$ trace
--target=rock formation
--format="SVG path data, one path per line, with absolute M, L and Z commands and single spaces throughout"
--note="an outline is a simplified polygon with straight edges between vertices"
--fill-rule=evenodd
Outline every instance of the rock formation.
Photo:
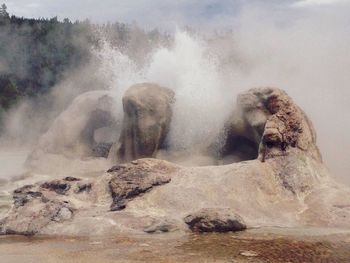
M 113 199 L 113 203 L 111 205 L 111 211 L 115 211 L 124 209 L 126 205 L 127 200 L 137 196 L 150 190 L 155 186 L 158 186 L 167 183 L 169 183 L 171 179 L 169 175 L 172 172 L 174 172 L 175 168 L 168 165 L 166 165 L 161 162 L 147 162 L 143 161 L 141 166 L 137 165 L 140 161 L 134 161 L 130 164 L 124 165 L 118 165 L 111 168 L 108 172 L 113 174 L 109 184 L 110 191 Z
M 224 232 L 241 231 L 246 229 L 246 226 L 243 220 L 240 216 L 235 214 L 231 209 L 227 209 L 220 208 L 222 209 L 202 209 L 199 211 L 185 217 L 184 220 L 185 222 L 193 232 Z
M 98 103 L 107 103 L 103 106 L 108 109 L 101 109 L 97 108 L 91 112 L 86 124 L 80 134 L 80 138 L 77 139 L 80 141 L 92 152 L 93 156 L 98 157 L 103 157 L 107 158 L 111 147 L 113 142 L 113 136 L 110 135 L 100 136 L 105 138 L 97 138 L 99 134 L 98 132 L 103 133 L 103 129 L 110 129 L 115 126 L 116 121 L 113 116 L 112 107 L 113 99 L 105 97 Z
M 239 95 L 237 99 L 236 107 L 223 130 L 221 141 L 215 145 L 215 150 L 223 157 L 232 155 L 235 161 L 249 160 L 258 158 L 262 161 L 273 157 L 286 155 L 291 151 L 298 149 L 310 155 L 321 162 L 321 156 L 316 145 L 316 134 L 310 121 L 304 113 L 283 90 L 272 88 L 260 88 L 258 89 L 252 89 Z
M 83 166 L 83 162 L 78 160 L 87 157 L 107 157 L 111 146 L 118 136 L 118 125 L 117 121 L 114 117 L 115 107 L 116 103 L 108 91 L 91 91 L 82 94 L 75 99 L 68 108 L 57 117 L 49 129 L 40 139 L 37 145 L 28 158 L 27 163 L 30 168 L 45 173 L 50 173 L 51 167 L 56 166 L 66 167 L 68 169 L 75 166 L 76 162 Z M 93 164 L 86 169 L 93 169 Z
M 95 133 L 98 129 L 105 127 L 112 127 L 116 121 L 113 116 L 115 105 L 114 99 L 105 91 L 91 91 L 78 96 L 66 110 L 59 115 L 50 128 L 42 137 L 36 150 L 48 153 L 59 154 L 80 155 L 85 154 L 84 150 L 87 151 L 91 150 L 92 146 L 97 143 L 103 141 L 103 138 L 96 142 Z M 105 138 L 107 142 L 111 141 L 113 139 Z
M 113 216 L 118 215 L 109 212 L 122 210 L 127 207 L 127 201 L 141 196 L 153 188 L 170 182 L 172 175 L 178 170 L 177 166 L 171 164 L 164 161 L 152 159 L 142 159 L 125 165 L 118 165 L 113 167 L 104 175 L 100 178 L 94 179 L 81 179 L 73 177 L 67 177 L 60 179 L 28 185 L 15 190 L 13 194 L 14 204 L 6 217 L 0 221 L 0 234 L 36 235 L 40 233 L 52 234 L 51 231 L 60 232 L 57 227 L 65 228 L 62 233 L 68 231 L 78 232 L 86 234 L 95 234 L 94 227 L 101 228 L 103 233 L 114 232 L 119 229 L 115 227 Z M 149 217 L 139 223 L 139 230 L 150 233 L 157 232 L 167 232 L 176 227 L 167 221 Z M 135 216 L 132 215 L 124 216 L 125 224 Z M 102 218 L 107 224 L 99 224 Z M 108 213 L 113 217 L 108 219 Z M 66 224 L 72 225 L 66 229 Z
M 193 167 L 184 167 L 165 161 L 154 159 L 142 159 L 125 164 L 118 164 L 97 178 L 81 179 L 71 177 L 43 182 L 17 189 L 14 193 L 14 205 L 5 218 L 0 221 L 0 234 L 93 235 L 113 235 L 121 232 L 140 233 L 161 233 L 171 231 L 219 231 L 240 230 L 246 227 L 297 227 L 308 226 L 350 228 L 350 189 L 337 183 L 330 177 L 317 148 L 315 133 L 311 123 L 302 111 L 282 90 L 269 88 L 251 90 L 239 96 L 237 110 L 226 126 L 226 140 L 223 144 L 226 154 L 241 152 L 248 147 L 255 149 L 255 159 L 221 166 Z M 167 128 L 170 97 L 146 92 L 150 87 L 142 87 L 134 99 L 133 89 L 129 90 L 125 105 L 126 109 L 122 139 L 130 133 L 130 137 L 120 141 L 122 145 L 120 155 L 124 158 L 134 158 L 143 154 L 152 154 L 158 148 Z M 156 97 L 151 96 L 139 103 L 139 93 L 145 92 Z M 160 98 L 161 107 L 156 109 L 149 103 Z M 162 89 L 155 88 L 159 93 L 166 92 Z M 137 111 L 146 107 L 149 111 Z M 142 117 L 139 112 L 146 112 Z M 154 110 L 161 111 L 158 115 Z M 136 136 L 141 136 L 140 142 Z
M 118 145 L 116 147 L 117 160 L 121 162 L 126 162 L 141 158 L 151 157 L 155 157 L 157 150 L 165 147 L 164 143 L 169 130 L 172 114 L 172 105 L 174 101 L 174 92 L 169 89 L 154 84 L 146 83 L 135 85 L 129 88 L 123 98 L 124 117 L 122 130 Z

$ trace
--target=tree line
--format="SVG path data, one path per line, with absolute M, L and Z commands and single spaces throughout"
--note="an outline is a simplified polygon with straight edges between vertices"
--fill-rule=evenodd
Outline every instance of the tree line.
M 169 41 L 169 36 L 156 30 L 146 31 L 137 26 L 137 24 L 111 23 L 100 25 L 92 24 L 89 20 L 72 22 L 67 18 L 61 21 L 56 17 L 48 19 L 47 18 L 31 19 L 10 15 L 5 4 L 0 7 L 0 123 L 1 121 L 1 113 L 11 108 L 23 98 L 28 97 L 37 97 L 50 91 L 50 89 L 62 79 L 64 73 L 71 68 L 76 68 L 88 63 L 91 57 L 91 48 L 98 45 L 99 41 L 96 32 L 104 32 L 110 42 L 122 49 L 132 57 L 139 59 L 155 45 Z

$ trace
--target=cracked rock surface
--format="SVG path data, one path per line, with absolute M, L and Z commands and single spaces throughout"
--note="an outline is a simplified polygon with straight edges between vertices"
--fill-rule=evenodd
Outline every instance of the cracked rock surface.
M 112 178 L 109 182 L 109 187 L 112 195 L 113 201 L 111 206 L 111 210 L 114 211 L 120 210 L 125 208 L 127 200 L 131 199 L 144 193 L 151 190 L 153 187 L 162 185 L 171 182 L 170 173 L 176 169 L 162 163 L 153 162 L 149 163 L 143 163 L 143 165 L 137 165 L 143 162 L 141 161 L 134 161 L 130 163 L 123 165 L 118 165 L 111 168 L 108 172 L 112 174 Z

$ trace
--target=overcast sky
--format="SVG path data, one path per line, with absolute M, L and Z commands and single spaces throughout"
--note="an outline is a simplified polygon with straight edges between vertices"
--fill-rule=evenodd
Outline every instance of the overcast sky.
M 145 27 L 157 27 L 170 28 L 176 25 L 206 26 L 215 27 L 230 24 L 230 22 L 241 9 L 252 6 L 269 9 L 270 12 L 286 12 L 290 13 L 291 10 L 298 12 L 298 9 L 308 9 L 323 5 L 330 6 L 344 2 L 349 2 L 349 0 L 0 0 L 8 6 L 9 13 L 19 16 L 30 17 L 45 17 L 45 18 L 57 16 L 60 20 L 67 17 L 73 20 L 83 20 L 87 18 L 95 22 L 129 22 L 136 21 Z

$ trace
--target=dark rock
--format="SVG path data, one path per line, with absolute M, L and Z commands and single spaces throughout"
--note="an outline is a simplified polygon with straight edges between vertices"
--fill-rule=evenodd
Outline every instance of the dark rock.
M 35 187 L 34 185 L 26 185 L 24 186 L 14 190 L 14 194 L 18 194 L 26 192 Z
M 185 222 L 193 232 L 221 232 L 240 231 L 245 230 L 246 226 L 242 218 L 238 215 L 234 213 L 231 209 L 227 208 L 220 208 L 216 209 L 202 209 L 197 212 L 187 216 L 184 219 Z
M 79 194 L 83 192 L 87 192 L 89 193 L 92 187 L 92 184 L 91 183 L 87 183 L 85 184 L 78 184 L 76 187 L 76 188 L 74 192 L 77 194 Z
M 36 231 L 17 231 L 13 229 L 6 229 L 2 231 L 4 232 L 2 234 L 0 231 L 0 234 L 5 235 L 20 235 L 29 237 L 33 236 L 38 232 Z
M 41 186 L 42 188 L 47 189 L 53 191 L 54 191 L 58 194 L 63 195 L 69 190 L 71 186 L 67 183 L 60 180 L 54 180 L 52 181 L 43 183 Z
M 42 197 L 42 193 L 37 191 L 32 191 L 32 190 L 34 187 L 34 185 L 28 185 L 24 186 L 15 190 L 13 194 L 14 204 L 17 207 L 22 206 L 24 205 L 33 199 Z
M 120 198 L 120 199 L 115 198 L 114 197 L 113 202 L 110 207 L 110 211 L 118 211 L 122 210 L 126 208 L 126 203 L 128 202 L 124 199 Z
M 128 200 L 140 195 L 148 191 L 154 187 L 164 184 L 169 183 L 171 179 L 169 173 L 175 170 L 176 167 L 164 161 L 153 159 L 142 159 L 135 162 L 122 166 L 116 166 L 109 170 L 113 175 L 109 183 L 109 185 L 113 200 L 111 207 L 112 212 L 124 209 Z
M 70 182 L 82 181 L 81 180 L 80 178 L 70 177 L 65 177 L 64 180 Z
M 127 165 L 123 164 L 119 164 L 114 166 L 113 167 L 106 171 L 109 173 L 117 172 L 123 169 L 127 168 Z

